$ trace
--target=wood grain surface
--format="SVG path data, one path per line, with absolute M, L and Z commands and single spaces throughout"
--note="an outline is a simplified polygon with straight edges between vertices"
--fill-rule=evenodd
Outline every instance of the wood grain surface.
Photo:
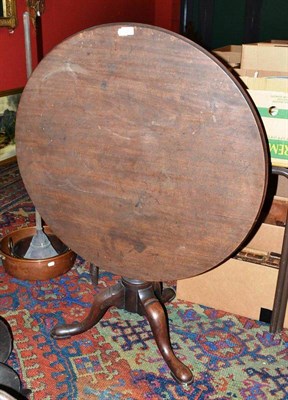
M 245 91 L 230 73 L 210 54 L 194 43 L 176 34 L 154 27 L 136 24 L 114 24 L 95 27 L 79 33 L 67 39 L 50 52 L 34 71 L 23 93 L 18 111 L 16 127 L 17 156 L 24 183 L 37 209 L 56 235 L 74 251 L 104 269 L 120 275 L 150 281 L 159 281 L 189 277 L 203 272 L 221 263 L 241 244 L 255 222 L 263 202 L 267 183 L 267 151 L 264 131 L 254 107 Z

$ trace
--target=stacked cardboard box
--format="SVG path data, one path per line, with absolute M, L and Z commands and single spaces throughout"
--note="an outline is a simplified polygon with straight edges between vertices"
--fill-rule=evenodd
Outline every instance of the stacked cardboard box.
M 268 216 L 246 246 L 243 251 L 216 268 L 201 275 L 177 282 L 177 298 L 208 306 L 254 319 L 260 319 L 261 310 L 272 310 L 278 272 L 279 261 L 281 252 L 288 209 L 288 185 L 287 178 L 281 176 L 278 181 L 277 192 Z M 288 41 L 273 41 L 269 43 L 261 43 L 238 46 L 234 45 L 215 50 L 216 57 L 221 59 L 228 68 L 233 68 L 246 87 L 258 110 L 263 122 L 268 138 L 272 164 L 276 166 L 288 167 Z M 284 326 L 288 328 L 288 312 L 287 310 Z
M 263 43 L 245 44 L 241 46 L 225 46 L 224 48 L 215 50 L 214 54 L 235 71 L 238 75 L 245 85 L 257 108 L 264 124 L 268 139 L 272 164 L 276 166 L 288 167 L 288 41 L 274 41 Z M 237 62 L 235 65 L 235 54 L 238 54 Z
M 275 291 L 278 274 L 278 269 L 283 240 L 284 231 L 284 227 L 267 223 L 263 223 L 257 232 L 245 248 L 234 257 L 217 267 L 205 273 L 195 277 L 177 281 L 177 298 L 243 316 L 257 320 L 262 319 L 261 314 L 267 310 L 272 312 Z M 288 328 L 288 310 L 285 316 L 284 327 Z M 287 212 L 288 202 L 286 202 L 286 210 Z

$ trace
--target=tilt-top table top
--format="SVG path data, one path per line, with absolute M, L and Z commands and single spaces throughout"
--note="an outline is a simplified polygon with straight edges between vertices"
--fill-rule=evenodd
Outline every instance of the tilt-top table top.
M 59 238 L 74 251 L 103 269 L 119 275 L 146 281 L 159 281 L 189 277 L 206 271 L 228 258 L 243 241 L 256 221 L 264 199 L 267 182 L 267 152 L 264 132 L 256 111 L 246 92 L 222 64 L 196 44 L 181 36 L 158 28 L 137 24 L 112 24 L 91 28 L 66 39 L 46 56 L 34 71 L 23 93 L 18 111 L 16 127 L 17 158 L 25 186 L 41 216 Z

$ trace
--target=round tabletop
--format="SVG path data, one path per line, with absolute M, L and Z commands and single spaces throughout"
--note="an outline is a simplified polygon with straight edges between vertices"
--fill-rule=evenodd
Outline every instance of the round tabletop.
M 51 51 L 34 71 L 22 95 L 17 115 L 16 130 L 17 159 L 26 188 L 41 216 L 59 238 L 75 252 L 103 269 L 122 276 L 149 281 L 160 281 L 186 278 L 206 271 L 226 260 L 243 242 L 257 219 L 264 199 L 267 182 L 267 151 L 264 131 L 255 108 L 245 90 L 226 68 L 208 52 L 186 38 L 159 28 L 138 24 L 110 24 L 95 27 L 81 32 L 67 39 Z

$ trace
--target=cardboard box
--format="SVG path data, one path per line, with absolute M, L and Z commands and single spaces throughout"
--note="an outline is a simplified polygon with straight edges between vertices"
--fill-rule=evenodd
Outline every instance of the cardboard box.
M 246 246 L 252 253 L 254 249 L 256 253 L 274 253 L 281 254 L 283 242 L 284 232 L 284 226 L 279 226 L 263 223 L 257 232 Z
M 275 225 L 279 227 L 283 227 L 287 224 L 285 222 L 288 218 L 288 197 L 282 197 L 274 196 L 274 199 L 269 211 L 267 215 L 267 207 L 269 206 L 268 201 L 264 204 L 262 215 L 265 215 L 263 226 L 268 225 L 273 225 L 270 227 L 271 231 L 266 233 L 267 239 L 269 239 L 269 243 L 268 241 L 265 250 L 266 252 L 268 248 L 271 253 L 270 236 L 277 234 L 277 229 L 272 228 Z M 252 247 L 260 249 L 258 246 L 254 246 L 250 244 Z M 286 177 L 286 187 L 288 187 L 288 182 Z M 266 199 L 271 198 L 269 194 Z M 256 232 L 253 232 L 254 237 L 256 234 Z M 280 253 L 280 249 L 278 252 Z
M 281 71 L 269 71 L 262 69 L 263 70 L 258 70 L 244 69 L 240 67 L 241 68 L 236 68 L 232 69 L 236 72 L 237 75 L 241 77 L 241 76 L 253 78 L 287 78 L 285 74 L 283 76 L 283 72 Z
M 270 254 L 276 253 L 281 254 L 284 234 L 284 226 L 279 226 L 263 223 L 253 237 L 247 244 L 244 250 L 256 256 L 253 262 L 247 258 L 245 260 L 238 255 L 230 259 L 219 266 L 198 276 L 178 281 L 176 295 L 178 299 L 192 302 L 246 317 L 257 320 L 260 319 L 261 309 L 265 309 L 272 310 L 278 274 L 278 269 L 275 265 L 262 263 L 262 259 L 269 258 Z M 287 219 L 288 205 L 288 199 L 275 199 L 280 205 L 284 200 L 284 210 L 287 212 L 281 212 L 281 224 Z M 285 320 L 284 327 L 288 328 L 288 311 L 287 309 Z M 277 214 L 270 219 L 278 220 Z M 274 259 L 279 263 L 280 255 Z
M 193 278 L 177 281 L 177 298 L 221 310 L 253 319 L 259 320 L 261 309 L 265 309 L 272 310 L 273 306 L 275 289 L 278 273 L 277 269 L 257 264 L 236 259 L 230 259 L 220 266 L 208 272 Z M 288 328 L 288 312 L 286 312 L 284 327 Z
M 249 44 L 242 44 L 241 67 L 243 69 L 252 70 L 256 71 L 260 70 L 273 71 L 281 71 L 284 75 L 288 73 L 288 43 L 285 41 L 276 41 L 272 42 L 268 42 Z
M 288 40 L 275 39 L 277 40 L 271 39 L 273 40 L 268 41 L 268 43 L 281 44 L 288 45 Z
M 217 56 L 232 67 L 246 86 L 258 110 L 263 122 L 268 138 L 272 164 L 275 166 L 288 167 L 288 41 L 272 41 L 270 42 L 239 45 L 231 45 L 216 49 L 212 52 Z
M 286 198 L 287 200 L 288 196 L 288 182 L 287 178 L 283 176 L 279 176 L 278 179 L 277 189 L 276 194 L 278 197 Z
M 239 67 L 240 65 L 241 60 L 242 46 L 240 45 L 229 45 L 224 47 L 218 48 L 213 50 L 212 53 L 218 57 L 223 61 L 232 67 Z
M 265 77 L 261 78 L 245 76 L 239 76 L 246 86 L 250 95 L 256 106 L 262 119 L 268 138 L 272 164 L 276 166 L 284 167 L 288 167 L 288 78 L 280 77 Z

